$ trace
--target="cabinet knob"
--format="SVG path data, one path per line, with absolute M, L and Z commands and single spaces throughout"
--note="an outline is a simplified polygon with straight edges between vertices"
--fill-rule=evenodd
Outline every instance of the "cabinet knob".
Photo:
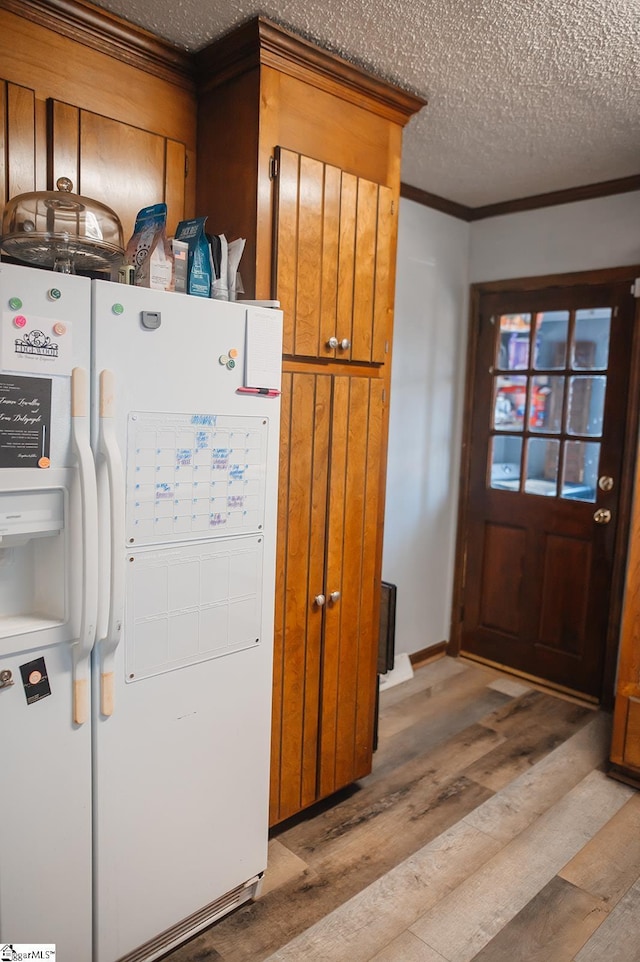
M 345 338 L 341 340 L 339 345 L 342 350 L 347 350 L 351 347 L 351 343 L 349 339 Z
M 337 337 L 333 336 L 332 335 L 327 342 L 327 346 L 332 349 L 336 349 L 338 347 L 339 343 Z
M 316 594 L 314 601 L 317 606 L 320 607 L 324 606 L 326 602 L 326 598 L 324 594 L 318 594 L 317 596 Z
M 330 593 L 329 598 L 332 603 L 337 603 L 340 599 L 341 595 L 340 591 L 334 591 Z

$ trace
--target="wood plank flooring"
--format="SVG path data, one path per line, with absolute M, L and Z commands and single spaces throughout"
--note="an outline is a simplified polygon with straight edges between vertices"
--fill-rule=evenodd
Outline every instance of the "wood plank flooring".
M 611 716 L 474 663 L 443 657 L 418 669 L 409 681 L 381 693 L 379 744 L 371 776 L 274 831 L 269 845 L 269 867 L 260 899 L 237 910 L 164 958 L 170 962 L 640 962 L 640 793 L 606 776 Z

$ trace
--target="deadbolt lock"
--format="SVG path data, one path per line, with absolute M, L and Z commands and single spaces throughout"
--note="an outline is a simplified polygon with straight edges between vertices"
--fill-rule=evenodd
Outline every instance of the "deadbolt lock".
M 601 490 L 606 492 L 611 491 L 614 485 L 614 480 L 612 477 L 602 475 L 598 481 L 598 485 Z
M 611 520 L 611 511 L 606 508 L 600 508 L 595 511 L 593 516 L 594 520 L 597 524 L 608 524 Z

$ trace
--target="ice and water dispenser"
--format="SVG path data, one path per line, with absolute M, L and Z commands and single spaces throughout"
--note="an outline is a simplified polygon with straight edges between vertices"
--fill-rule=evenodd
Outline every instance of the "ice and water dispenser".
M 66 562 L 65 537 L 65 493 L 63 488 L 0 491 L 0 638 L 60 624 L 65 621 L 67 605 L 65 579 Z

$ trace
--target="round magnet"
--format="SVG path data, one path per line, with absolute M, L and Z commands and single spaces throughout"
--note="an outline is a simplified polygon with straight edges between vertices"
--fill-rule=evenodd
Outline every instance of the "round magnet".
M 56 322 L 53 327 L 53 331 L 55 335 L 61 336 L 65 334 L 67 330 L 66 325 L 62 322 Z
M 35 685 L 39 683 L 42 679 L 42 673 L 38 670 L 34 670 L 29 674 L 28 679 L 30 684 Z
M 124 307 L 122 304 L 118 303 L 114 303 L 112 306 L 112 313 L 115 315 L 122 315 L 124 312 Z
M 38 467 L 45 469 L 50 467 L 50 459 L 44 456 L 39 459 L 38 463 Z
M 27 323 L 27 318 L 23 315 L 18 315 L 14 318 L 13 322 L 16 327 L 21 329 L 25 327 Z
M 229 361 L 229 356 L 225 354 L 223 354 L 219 356 L 219 363 L 222 365 L 227 365 Z
M 60 290 L 56 288 L 51 288 L 48 292 L 49 299 L 56 301 L 60 299 L 62 295 Z
M 236 364 L 235 359 L 234 361 L 231 357 L 226 363 L 226 367 L 231 370 L 235 368 Z
M 231 348 L 228 353 L 230 358 L 234 359 L 237 358 L 238 354 L 238 350 L 234 348 Z
M 22 302 L 20 298 L 16 297 L 11 297 L 8 303 L 11 310 L 19 310 L 22 306 Z

